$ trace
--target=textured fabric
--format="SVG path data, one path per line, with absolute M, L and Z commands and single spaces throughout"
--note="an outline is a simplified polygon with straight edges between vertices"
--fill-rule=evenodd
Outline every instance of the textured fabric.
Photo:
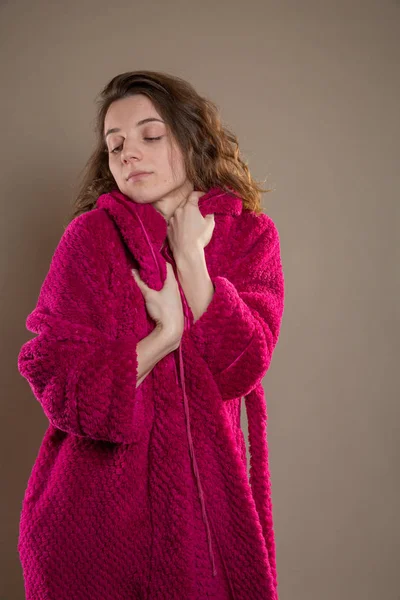
M 167 221 L 151 204 L 135 203 L 118 190 L 100 196 L 94 209 L 78 216 L 68 225 L 54 253 L 34 310 L 27 316 L 26 328 L 38 335 L 21 346 L 17 365 L 50 422 L 32 469 L 22 505 L 18 549 L 23 569 L 27 600 L 80 600 L 187 599 L 278 600 L 275 549 L 267 438 L 267 406 L 261 381 L 268 370 L 279 335 L 284 305 L 284 284 L 278 231 L 270 217 L 243 210 L 241 199 L 215 186 L 198 200 L 201 214 L 215 213 L 215 233 L 204 251 L 215 294 L 205 312 L 196 322 L 184 297 L 185 327 L 180 346 L 160 360 L 137 388 L 137 343 L 154 329 L 154 323 L 147 313 L 143 296 L 130 271 L 136 267 L 144 283 L 160 291 L 166 278 L 166 261 L 176 266 L 167 244 Z M 249 427 L 250 481 L 246 471 L 246 449 L 240 422 L 242 396 L 245 401 Z

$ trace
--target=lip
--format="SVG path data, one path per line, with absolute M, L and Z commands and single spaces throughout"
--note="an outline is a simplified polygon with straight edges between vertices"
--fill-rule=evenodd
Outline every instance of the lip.
M 146 176 L 152 174 L 149 172 L 135 172 L 128 176 L 127 181 L 131 181 L 132 180 L 136 181 L 138 179 Z

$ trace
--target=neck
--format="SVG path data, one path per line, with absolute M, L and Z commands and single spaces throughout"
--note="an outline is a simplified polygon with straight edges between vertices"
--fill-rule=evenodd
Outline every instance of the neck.
M 185 203 L 190 194 L 194 189 L 193 184 L 187 180 L 183 185 L 173 191 L 160 199 L 152 203 L 154 207 L 164 218 L 168 224 L 175 211 L 180 205 Z

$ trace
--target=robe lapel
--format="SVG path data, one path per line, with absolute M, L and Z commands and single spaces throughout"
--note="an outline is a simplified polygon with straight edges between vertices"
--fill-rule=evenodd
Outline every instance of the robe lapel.
M 160 251 L 167 237 L 167 222 L 161 213 L 151 204 L 143 204 L 135 202 L 116 188 L 110 192 L 100 195 L 96 204 L 96 208 L 105 209 L 119 230 L 125 244 L 139 265 L 139 274 L 143 281 L 152 289 L 160 290 L 166 277 L 166 262 Z M 208 214 L 240 215 L 242 211 L 242 202 L 240 198 L 216 186 L 209 189 L 199 200 L 199 209 L 203 217 Z

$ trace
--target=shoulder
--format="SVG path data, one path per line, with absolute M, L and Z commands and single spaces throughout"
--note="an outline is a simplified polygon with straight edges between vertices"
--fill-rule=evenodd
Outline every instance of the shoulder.
M 71 237 L 75 236 L 80 237 L 85 237 L 100 241 L 104 239 L 104 236 L 109 237 L 115 229 L 112 225 L 111 219 L 107 215 L 106 211 L 102 208 L 95 208 L 93 209 L 82 213 L 71 220 L 65 228 L 64 235 Z
M 236 217 L 236 240 L 243 246 L 248 248 L 260 245 L 264 247 L 274 248 L 280 241 L 279 231 L 275 222 L 268 214 L 264 213 L 257 214 L 252 211 L 243 211 L 240 215 Z
M 116 264 L 115 256 L 116 250 L 120 244 L 118 234 L 113 223 L 103 209 L 95 209 L 77 215 L 66 225 L 50 260 L 50 272 L 57 273 L 61 277 L 68 273 L 87 274 L 104 273 L 104 277 L 109 277 Z
M 71 220 L 65 228 L 60 243 L 61 246 L 69 246 L 77 251 L 82 250 L 97 252 L 101 254 L 108 251 L 118 240 L 118 233 L 112 221 L 103 208 L 96 208 L 82 213 Z

